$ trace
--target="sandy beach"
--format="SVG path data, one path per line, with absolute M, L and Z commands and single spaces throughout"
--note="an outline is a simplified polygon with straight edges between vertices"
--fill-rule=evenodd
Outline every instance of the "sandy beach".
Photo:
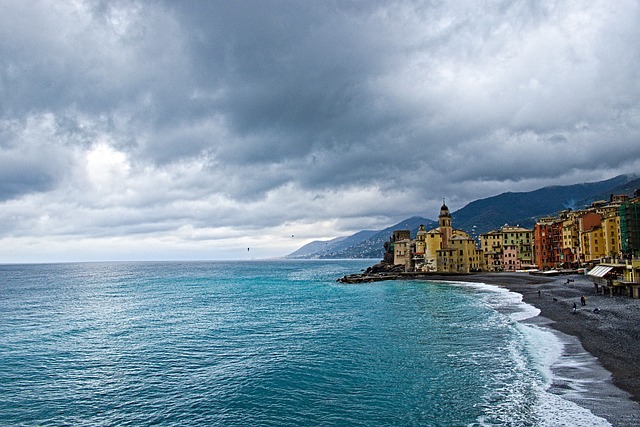
M 456 280 L 487 283 L 500 286 L 523 295 L 523 300 L 539 309 L 541 314 L 530 322 L 553 328 L 566 342 L 565 351 L 571 352 L 577 357 L 583 357 L 582 348 L 595 357 L 608 373 L 586 372 L 581 373 L 591 378 L 581 403 L 597 415 L 604 417 L 614 425 L 640 425 L 640 317 L 640 300 L 617 296 L 613 297 L 596 294 L 593 284 L 586 275 L 558 276 L 551 278 L 521 273 L 482 273 L 456 278 L 442 277 L 443 280 Z M 581 306 L 581 296 L 586 297 L 586 305 Z M 563 384 L 556 384 L 559 391 Z M 573 303 L 577 306 L 574 314 Z M 577 375 L 565 372 L 561 374 Z

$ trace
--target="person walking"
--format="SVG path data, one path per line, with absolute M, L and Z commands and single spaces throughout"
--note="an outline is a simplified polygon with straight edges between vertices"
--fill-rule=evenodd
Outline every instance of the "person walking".
M 576 314 L 577 310 L 577 305 L 574 301 L 573 306 L 573 314 Z
M 586 306 L 586 299 L 584 295 L 582 295 L 580 300 L 581 302 L 581 306 Z

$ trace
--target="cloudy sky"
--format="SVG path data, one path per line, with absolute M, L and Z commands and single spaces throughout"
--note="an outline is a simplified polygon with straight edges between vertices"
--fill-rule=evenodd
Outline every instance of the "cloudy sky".
M 466 1 L 276 1 L 40 1 L 0 1 L 0 262 L 259 258 L 285 255 L 312 240 L 331 238 L 364 229 L 381 229 L 414 214 L 434 219 L 444 196 L 453 211 L 476 199 L 510 191 L 527 191 L 547 185 L 594 181 L 640 170 L 640 3 L 632 0 Z

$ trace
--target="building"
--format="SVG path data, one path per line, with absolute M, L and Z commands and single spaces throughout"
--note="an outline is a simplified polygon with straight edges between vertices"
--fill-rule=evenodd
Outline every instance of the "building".
M 565 267 L 570 268 L 575 268 L 579 266 L 580 241 L 579 238 L 578 226 L 575 213 L 569 212 L 562 220 L 562 257 Z
M 533 230 L 522 228 L 518 226 L 513 226 L 505 225 L 498 230 L 482 234 L 480 240 L 482 250 L 484 254 L 486 268 L 490 271 L 515 271 L 524 268 L 531 268 L 534 266 L 533 261 Z
M 602 218 L 601 223 L 602 235 L 604 250 L 604 256 L 611 257 L 618 257 L 622 252 L 620 224 L 619 206 L 613 211 L 605 213 L 606 216 Z
M 535 225 L 533 234 L 534 236 L 534 261 L 538 269 L 545 270 L 556 268 L 555 259 L 556 259 L 552 236 L 553 232 L 553 223 L 557 220 L 553 217 L 546 217 L 540 219 Z
M 393 255 L 393 265 L 401 265 L 410 266 L 411 262 L 411 247 L 410 230 L 395 230 L 393 233 L 390 244 L 389 250 Z
M 498 229 L 487 233 L 481 234 L 480 240 L 482 249 L 485 259 L 485 266 L 488 271 L 503 271 L 503 267 L 504 263 L 503 258 L 503 238 L 502 234 Z
M 605 255 L 605 246 L 603 241 L 602 220 L 602 216 L 594 211 L 588 211 L 578 217 L 580 246 L 580 258 L 583 263 L 591 263 Z
M 570 209 L 559 212 L 556 217 L 544 217 L 537 222 L 534 231 L 534 260 L 539 269 L 565 268 L 578 268 L 582 266 L 591 266 L 598 263 L 600 259 L 607 257 L 617 257 L 624 253 L 638 235 L 637 227 L 633 225 L 635 213 L 633 203 L 635 199 L 630 200 L 627 195 L 611 195 L 609 202 L 602 200 L 593 202 L 589 207 L 581 210 L 574 211 Z
M 503 271 L 508 271 L 513 272 L 521 269 L 521 262 L 518 258 L 518 253 L 517 246 L 512 244 L 504 245 L 503 254 Z
M 437 251 L 437 272 L 447 272 L 466 273 L 484 270 L 484 256 L 482 250 L 477 248 L 475 240 L 468 235 L 456 234 L 449 241 L 447 247 Z
M 620 224 L 620 236 L 621 252 L 627 257 L 631 257 L 640 256 L 640 190 L 637 190 L 635 198 L 626 201 L 621 204 L 619 208 Z
M 608 294 L 612 296 L 617 295 L 629 296 L 635 299 L 640 298 L 640 259 L 633 259 L 607 258 L 601 263 L 589 270 L 587 274 L 591 279 L 594 284 L 596 293 Z
M 390 241 L 384 245 L 389 255 L 385 255 L 385 259 L 393 259 L 393 264 L 404 266 L 404 271 L 441 272 L 460 272 L 467 273 L 473 271 L 480 271 L 484 269 L 485 260 L 481 250 L 476 247 L 476 242 L 468 233 L 452 227 L 451 215 L 447 206 L 443 201 L 438 218 L 438 227 L 427 231 L 422 224 L 417 231 L 415 239 L 411 239 L 409 230 L 395 230 Z

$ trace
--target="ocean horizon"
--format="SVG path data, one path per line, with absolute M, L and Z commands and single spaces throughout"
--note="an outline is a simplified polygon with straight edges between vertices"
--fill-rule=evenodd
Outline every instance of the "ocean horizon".
M 581 404 L 579 386 L 571 398 L 557 389 L 557 365 L 585 364 L 567 354 L 563 340 L 545 326 L 525 321 L 539 314 L 536 308 L 522 302 L 521 295 L 491 285 L 434 281 L 392 281 L 353 285 L 336 283 L 336 279 L 368 267 L 372 260 L 266 260 L 258 261 L 159 262 L 126 262 L 0 265 L 0 425 L 222 425 L 226 426 L 375 425 L 478 426 L 611 425 Z

